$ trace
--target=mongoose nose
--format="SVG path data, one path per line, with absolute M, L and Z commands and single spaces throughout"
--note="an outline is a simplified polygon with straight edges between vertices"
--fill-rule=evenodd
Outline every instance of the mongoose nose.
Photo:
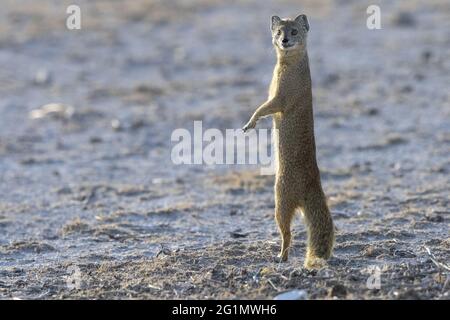
M 282 43 L 287 43 L 289 40 L 286 38 L 285 37 L 282 41 Z

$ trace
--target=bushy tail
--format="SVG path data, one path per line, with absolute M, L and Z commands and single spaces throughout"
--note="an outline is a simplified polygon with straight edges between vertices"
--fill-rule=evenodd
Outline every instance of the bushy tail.
M 331 215 L 327 206 L 326 199 L 321 187 L 320 186 L 315 190 L 310 192 L 305 199 L 304 205 L 302 209 L 307 227 L 307 251 L 306 255 L 305 266 L 311 265 L 322 264 L 321 260 L 326 260 L 331 256 L 334 243 L 334 226 Z

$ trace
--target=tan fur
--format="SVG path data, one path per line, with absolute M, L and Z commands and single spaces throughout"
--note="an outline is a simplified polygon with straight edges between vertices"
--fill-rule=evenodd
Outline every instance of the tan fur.
M 282 261 L 287 261 L 291 240 L 291 222 L 297 209 L 301 209 L 307 228 L 307 250 L 304 266 L 309 269 L 322 268 L 325 264 L 325 260 L 331 256 L 334 240 L 334 227 L 321 184 L 319 171 L 316 160 L 316 152 L 314 134 L 311 81 L 308 57 L 306 46 L 306 35 L 310 27 L 305 16 L 301 15 L 294 20 L 282 20 L 277 17 L 272 17 L 273 42 L 277 52 L 277 62 L 270 87 L 268 100 L 257 109 L 243 130 L 254 128 L 259 118 L 269 115 L 273 115 L 273 125 L 278 134 L 273 137 L 277 153 L 276 159 L 277 163 L 275 189 L 275 216 L 282 238 L 281 251 L 279 257 Z M 285 38 L 286 46 L 294 44 L 286 50 L 281 42 Z

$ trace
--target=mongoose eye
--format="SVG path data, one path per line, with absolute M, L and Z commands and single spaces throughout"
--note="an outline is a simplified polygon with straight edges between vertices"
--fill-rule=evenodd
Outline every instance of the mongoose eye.
M 292 36 L 293 35 L 297 35 L 298 34 L 298 30 L 294 29 L 291 31 Z
M 281 30 L 278 30 L 277 34 L 278 36 L 281 35 Z

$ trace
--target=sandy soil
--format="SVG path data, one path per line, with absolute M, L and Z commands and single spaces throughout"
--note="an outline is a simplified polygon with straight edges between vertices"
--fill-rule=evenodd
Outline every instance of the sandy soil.
M 0 251 L 0 298 L 41 298 L 258 298 L 269 299 L 289 289 L 304 289 L 309 299 L 449 299 L 450 239 L 449 235 L 450 135 L 450 4 L 447 0 L 419 1 L 381 1 L 382 30 L 369 31 L 366 27 L 366 8 L 372 1 L 274 1 L 77 1 L 82 8 L 82 31 L 69 31 L 65 27 L 67 1 L 3 1 L 0 13 Z M 294 223 L 295 240 L 289 263 L 277 264 L 273 259 L 279 249 L 279 237 L 273 217 L 273 176 L 262 176 L 254 166 L 175 166 L 170 162 L 171 134 L 175 128 L 192 129 L 194 120 L 202 120 L 204 128 L 241 128 L 253 110 L 265 99 L 275 59 L 270 40 L 269 23 L 270 15 L 292 16 L 302 12 L 308 14 L 311 26 L 309 48 L 312 71 L 318 157 L 325 192 L 337 227 L 336 250 L 327 268 L 311 273 L 302 268 L 306 233 L 300 217 Z M 365 284 L 375 266 L 381 271 L 381 288 L 369 289 Z M 48 115 L 33 111 L 51 102 L 66 105 Z M 258 127 L 270 127 L 270 120 L 263 121 Z

